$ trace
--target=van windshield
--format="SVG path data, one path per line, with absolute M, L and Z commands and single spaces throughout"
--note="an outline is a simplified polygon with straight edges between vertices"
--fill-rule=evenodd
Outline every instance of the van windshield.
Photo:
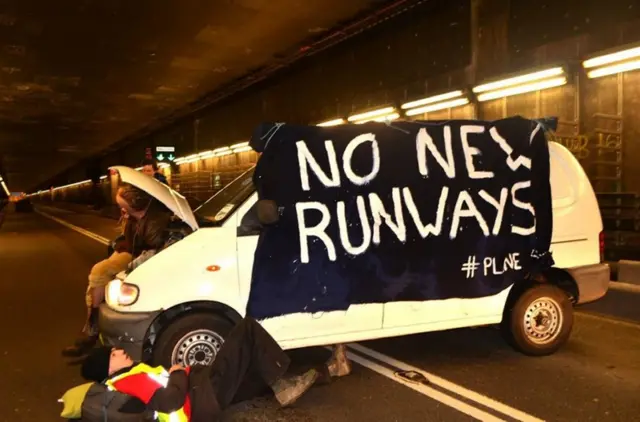
M 255 192 L 253 181 L 254 167 L 252 167 L 219 191 L 206 202 L 194 211 L 197 216 L 206 220 L 216 226 L 222 225 L 227 218 Z

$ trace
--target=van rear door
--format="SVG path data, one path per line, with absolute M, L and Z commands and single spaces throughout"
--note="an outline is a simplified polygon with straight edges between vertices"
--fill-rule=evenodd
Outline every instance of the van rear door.
M 596 264 L 600 262 L 599 243 L 599 235 L 602 230 L 602 221 L 596 197 L 592 187 L 581 165 L 570 151 L 560 144 L 551 141 L 549 145 L 551 167 L 550 172 L 553 203 L 553 232 L 551 249 L 556 266 L 560 268 L 568 268 Z

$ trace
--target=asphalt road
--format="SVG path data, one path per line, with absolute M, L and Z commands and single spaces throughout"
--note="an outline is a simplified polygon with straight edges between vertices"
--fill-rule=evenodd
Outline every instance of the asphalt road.
M 640 319 L 637 311 L 640 295 L 616 292 L 602 302 L 577 313 L 572 337 L 564 349 L 551 357 L 531 358 L 520 355 L 504 344 L 497 330 L 490 328 L 467 329 L 376 341 L 353 346 L 354 359 L 363 365 L 355 365 L 351 376 L 315 388 L 292 409 L 278 410 L 269 397 L 240 404 L 227 412 L 226 421 L 442 421 L 451 422 L 477 420 L 510 421 L 640 421 Z M 84 289 L 89 268 L 106 254 L 106 247 L 95 240 L 38 214 L 10 214 L 0 230 L 0 314 L 3 335 L 0 341 L 0 421 L 57 421 L 61 407 L 56 401 L 66 389 L 81 382 L 77 368 L 60 357 L 60 351 L 75 335 L 82 325 Z M 111 238 L 117 233 L 114 222 L 100 217 L 48 209 L 56 217 L 104 237 Z M 328 356 L 324 349 L 308 349 L 290 352 L 299 368 L 321 362 Z M 413 367 L 423 372 L 432 385 L 403 384 L 393 371 Z

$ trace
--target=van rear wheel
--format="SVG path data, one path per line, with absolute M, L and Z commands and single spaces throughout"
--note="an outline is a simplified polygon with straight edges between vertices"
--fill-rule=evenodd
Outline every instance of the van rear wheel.
M 503 331 L 509 343 L 517 350 L 527 355 L 534 356 L 540 356 L 549 355 L 557 351 L 569 338 L 573 323 L 573 306 L 567 294 L 557 286 L 546 284 L 540 284 L 527 289 L 516 301 L 512 309 L 505 316 L 503 323 Z
M 200 313 L 182 317 L 172 322 L 166 329 L 162 331 L 154 347 L 153 359 L 155 364 L 167 367 L 177 364 L 185 366 L 200 365 L 210 365 L 215 359 L 227 336 L 233 327 L 232 323 L 224 318 L 214 314 Z

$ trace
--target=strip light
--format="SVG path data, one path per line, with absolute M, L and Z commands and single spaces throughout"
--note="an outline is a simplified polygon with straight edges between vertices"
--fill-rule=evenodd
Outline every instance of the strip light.
M 593 69 L 587 72 L 588 78 L 596 78 L 636 70 L 640 69 L 640 46 L 609 54 L 598 56 L 584 61 L 582 66 L 586 69 Z
M 362 124 L 373 121 L 374 122 L 386 122 L 395 120 L 399 118 L 401 116 L 396 112 L 389 114 L 367 120 L 362 120 L 354 122 L 356 124 Z
M 85 184 L 91 183 L 91 180 L 87 179 L 82 181 L 69 184 L 63 186 L 55 187 L 51 190 L 55 191 L 66 188 L 74 187 L 75 186 L 79 186 Z
M 235 149 L 246 147 L 249 145 L 249 142 L 247 141 L 239 143 L 230 146 L 230 147 L 228 148 Z
M 236 148 L 232 149 L 231 153 L 238 153 L 250 151 L 253 149 L 251 147 L 247 145 L 248 146 L 239 147 L 241 148 Z
M 244 141 L 230 146 L 220 147 L 213 150 L 201 152 L 196 154 L 192 154 L 188 156 L 176 158 L 174 161 L 175 165 L 187 164 L 206 159 L 216 157 L 220 157 L 243 152 L 252 151 L 248 141 Z M 53 188 L 53 191 L 70 187 L 77 186 L 91 182 L 91 180 L 86 180 L 82 181 Z M 157 166 L 160 168 L 165 168 L 170 167 L 170 163 L 161 163 Z M 30 195 L 34 195 L 49 191 L 39 191 Z M 100 176 L 100 180 L 105 180 L 107 176 Z M 141 171 L 143 167 L 138 167 L 134 170 Z
M 592 58 L 588 59 L 583 62 L 583 67 L 587 69 L 601 66 L 624 61 L 631 59 L 640 57 L 640 47 L 636 47 L 634 48 L 626 49 L 621 51 Z
M 461 97 L 464 93 L 460 90 L 450 92 L 429 97 L 422 99 L 409 102 L 406 103 L 401 106 L 402 109 L 412 109 L 418 107 L 441 102 L 446 100 Z
M 1 176 L 0 179 L 0 184 L 2 185 L 3 189 L 5 192 L 7 196 L 7 197 L 11 197 L 10 191 L 9 191 L 7 186 L 5 182 Z
M 387 120 L 393 120 L 398 118 L 399 116 L 396 112 L 394 107 L 386 107 L 379 109 L 375 110 L 354 115 L 350 116 L 347 120 L 354 123 L 365 123 L 371 121 L 383 122 Z
M 217 148 L 216 149 L 202 152 L 183 157 L 176 158 L 173 162 L 177 165 L 188 164 L 207 159 L 216 157 L 220 157 L 243 152 L 252 151 L 248 141 L 237 143 L 230 146 L 226 146 Z
M 567 77 L 560 77 L 547 80 L 518 86 L 501 90 L 489 92 L 478 96 L 478 100 L 482 102 L 505 97 L 541 90 L 562 86 L 567 84 Z
M 636 60 L 638 61 L 634 61 L 611 66 L 607 66 L 588 72 L 587 75 L 590 78 L 596 78 L 614 74 L 622 73 L 626 72 L 640 69 L 640 60 Z
M 328 127 L 340 125 L 341 125 L 347 122 L 342 118 L 337 118 L 339 119 L 335 119 L 327 121 L 320 123 L 319 123 L 315 126 L 324 127 Z
M 564 70 L 561 66 L 544 70 L 518 76 L 479 85 L 473 88 L 473 93 L 480 93 L 516 87 L 531 82 L 538 81 L 558 76 L 564 74 Z
M 401 108 L 408 110 L 404 113 L 408 116 L 412 116 L 449 108 L 465 105 L 469 103 L 469 99 L 464 96 L 464 91 L 459 90 L 449 92 L 406 103 L 401 106 Z
M 409 110 L 406 113 L 407 116 L 412 116 L 440 110 L 444 109 L 453 108 L 469 104 L 469 98 L 461 98 L 436 104 L 428 105 Z

